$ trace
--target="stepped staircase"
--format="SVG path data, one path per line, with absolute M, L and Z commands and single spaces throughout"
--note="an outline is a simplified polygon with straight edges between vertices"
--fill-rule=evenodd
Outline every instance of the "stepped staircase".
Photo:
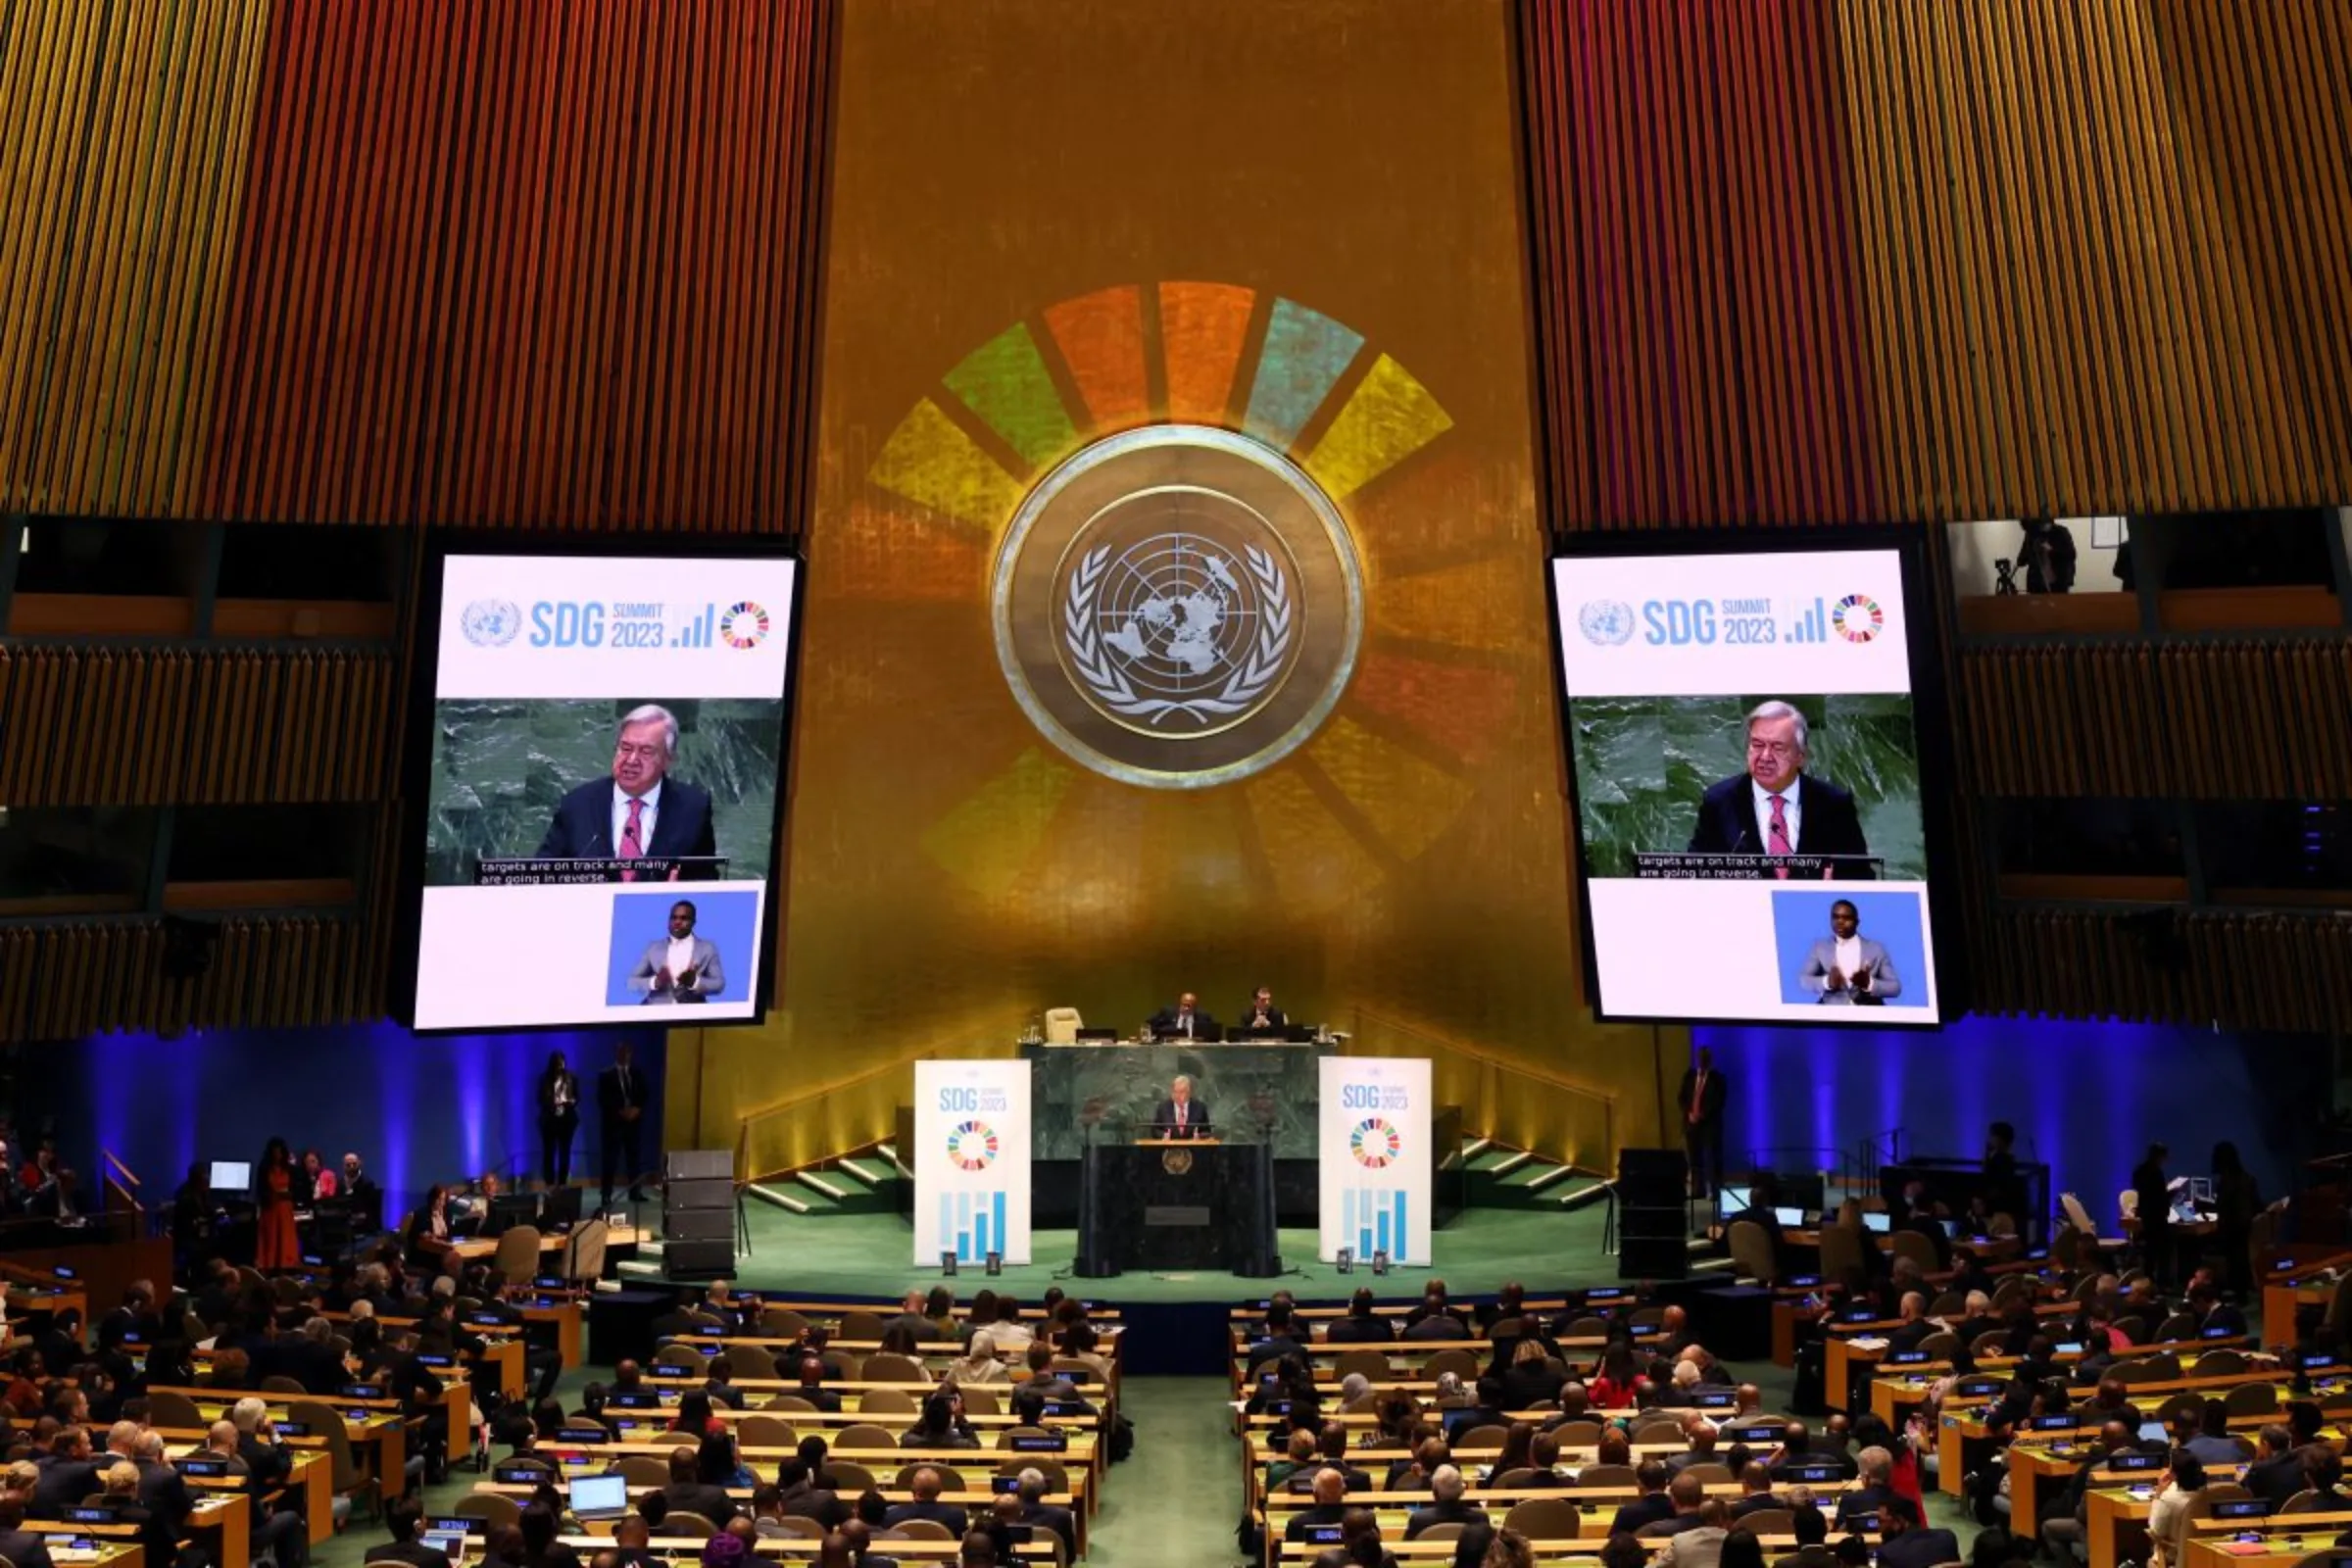
M 746 1197 L 798 1216 L 890 1212 L 898 1206 L 900 1185 L 911 1180 L 911 1172 L 902 1164 L 894 1147 L 886 1141 L 851 1154 L 829 1158 L 811 1166 L 748 1185 Z
M 1469 1179 L 1468 1202 L 1473 1208 L 1566 1211 L 1599 1195 L 1601 1178 L 1579 1173 L 1574 1167 L 1542 1155 L 1485 1139 L 1475 1139 L 1464 1146 L 1463 1160 Z

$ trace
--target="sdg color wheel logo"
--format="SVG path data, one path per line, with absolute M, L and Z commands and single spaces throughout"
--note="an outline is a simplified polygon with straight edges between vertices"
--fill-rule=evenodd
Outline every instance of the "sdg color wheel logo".
M 730 607 L 722 615 L 719 625 L 719 633 L 729 647 L 739 650 L 756 648 L 768 636 L 771 624 L 769 614 L 762 606 L 745 600 Z
M 1370 1117 L 1361 1122 L 1352 1130 L 1349 1141 L 1350 1152 L 1360 1165 L 1376 1170 L 1384 1167 L 1398 1157 L 1401 1148 L 1401 1139 L 1396 1129 L 1379 1117 Z
M 1602 647 L 1622 646 L 1633 637 L 1635 629 L 1635 613 L 1631 605 L 1615 600 L 1600 600 L 1586 603 L 1579 612 L 1578 621 L 1581 632 L 1590 643 Z
M 1001 1149 L 996 1132 L 984 1122 L 973 1120 L 959 1124 L 949 1133 L 947 1144 L 948 1156 L 960 1168 L 969 1171 L 984 1169 L 994 1162 Z
M 519 632 L 523 613 L 514 602 L 497 599 L 473 601 L 466 607 L 461 616 L 461 629 L 468 642 L 478 647 L 503 647 L 513 642 Z
M 1884 628 L 1885 617 L 1880 606 L 1867 595 L 1852 594 L 1839 601 L 1831 613 L 1834 628 L 1849 643 L 1864 644 L 1876 638 Z

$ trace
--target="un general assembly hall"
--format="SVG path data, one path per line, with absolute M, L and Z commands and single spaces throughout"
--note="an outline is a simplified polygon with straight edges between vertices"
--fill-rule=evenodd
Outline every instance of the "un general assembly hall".
M 2352 1568 L 2352 7 L 2310 0 L 0 0 L 0 1568 Z

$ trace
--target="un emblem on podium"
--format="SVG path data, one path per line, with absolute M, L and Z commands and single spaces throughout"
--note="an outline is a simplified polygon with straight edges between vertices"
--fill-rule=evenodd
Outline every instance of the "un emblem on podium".
M 1014 697 L 1043 733 L 1071 758 L 1109 777 L 1156 788 L 1198 788 L 1243 778 L 1275 762 L 1312 735 L 1330 713 L 1353 669 L 1363 626 L 1362 582 L 1354 546 L 1336 508 L 1308 476 L 1274 451 L 1245 436 L 1204 426 L 1165 425 L 1126 432 L 1089 445 L 1048 475 L 1019 508 L 997 558 L 991 591 L 997 650 Z

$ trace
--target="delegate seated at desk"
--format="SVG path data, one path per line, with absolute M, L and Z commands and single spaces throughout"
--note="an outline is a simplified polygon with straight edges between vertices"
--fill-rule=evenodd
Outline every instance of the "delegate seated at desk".
M 1152 1038 L 1159 1040 L 1188 1040 L 1214 1042 L 1221 1038 L 1219 1027 L 1213 1017 L 1198 1009 L 1196 994 L 1188 992 L 1180 996 L 1175 1007 L 1162 1009 L 1148 1020 L 1147 1031 Z
M 1242 1010 L 1237 1032 L 1243 1038 L 1281 1037 L 1290 1026 L 1286 1013 L 1275 1005 L 1270 988 L 1260 986 L 1254 992 L 1250 1002 Z
M 1192 1081 L 1189 1076 L 1179 1075 L 1172 1081 L 1169 1098 L 1160 1102 L 1155 1113 L 1152 1131 L 1154 1137 L 1185 1140 L 1214 1137 L 1208 1103 L 1194 1099 Z

